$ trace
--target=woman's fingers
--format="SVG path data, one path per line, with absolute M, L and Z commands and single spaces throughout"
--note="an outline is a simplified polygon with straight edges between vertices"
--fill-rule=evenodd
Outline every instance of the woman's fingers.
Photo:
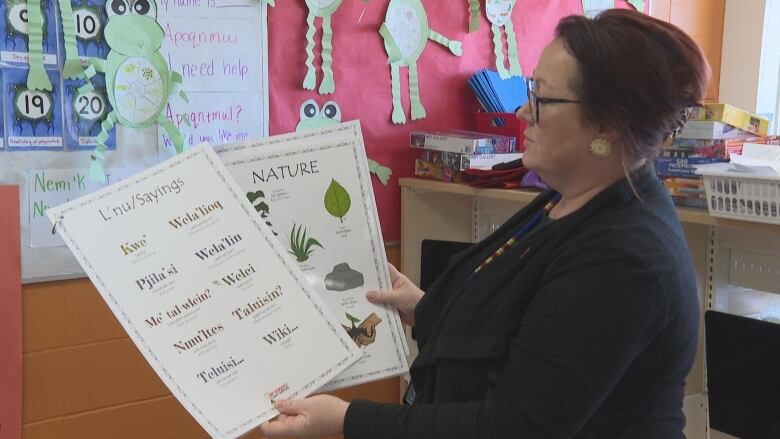
M 290 416 L 282 414 L 276 418 L 261 425 L 261 430 L 265 436 L 271 438 L 283 436 L 288 436 L 296 433 L 299 429 L 298 425 L 301 421 L 300 416 Z
M 391 291 L 380 291 L 374 290 L 366 292 L 366 297 L 371 303 L 385 305 L 397 305 L 399 299 L 399 295 Z

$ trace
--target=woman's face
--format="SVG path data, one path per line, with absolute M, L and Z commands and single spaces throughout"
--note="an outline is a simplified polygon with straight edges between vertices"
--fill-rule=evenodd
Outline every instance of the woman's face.
M 516 115 L 527 123 L 525 134 L 525 152 L 523 158 L 523 165 L 536 172 L 549 184 L 558 190 L 567 178 L 576 179 L 583 166 L 590 162 L 593 158 L 589 151 L 589 145 L 592 139 L 597 136 L 598 131 L 594 125 L 585 120 L 581 103 L 538 103 L 538 121 L 535 121 L 528 103 L 519 109 Z M 575 58 L 568 52 L 561 39 L 556 39 L 544 49 L 534 74 L 536 82 L 536 94 L 539 100 L 549 99 L 580 100 L 572 88 L 572 84 L 576 84 L 579 79 L 579 69 Z

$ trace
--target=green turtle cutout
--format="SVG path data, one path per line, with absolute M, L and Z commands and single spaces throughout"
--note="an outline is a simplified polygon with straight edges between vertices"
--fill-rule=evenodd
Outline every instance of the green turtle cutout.
M 177 153 L 182 153 L 184 140 L 177 128 L 162 113 L 172 90 L 181 86 L 181 75 L 170 70 L 160 51 L 164 36 L 163 29 L 156 20 L 157 6 L 155 0 L 108 0 L 106 7 L 108 18 L 104 33 L 110 50 L 106 59 L 90 58 L 86 74 L 89 79 L 97 72 L 105 73 L 108 97 L 113 109 L 101 123 L 101 133 L 97 136 L 98 144 L 91 157 L 89 176 L 92 181 L 105 182 L 106 176 L 100 161 L 104 158 L 106 147 L 104 143 L 116 122 L 131 128 L 143 128 L 158 124 L 162 126 L 171 139 Z M 91 83 L 79 89 L 83 93 L 91 90 Z M 186 95 L 180 90 L 180 95 L 186 102 Z
M 380 29 L 380 34 L 383 38 L 385 48 L 391 68 L 393 106 L 392 119 L 393 123 L 402 124 L 406 122 L 406 116 L 401 105 L 400 90 L 400 67 L 408 67 L 411 110 L 411 119 L 416 120 L 426 117 L 426 112 L 420 100 L 417 62 L 429 38 L 446 47 L 456 56 L 462 56 L 462 45 L 460 41 L 451 40 L 428 27 L 428 17 L 420 0 L 391 0 L 387 9 L 385 20 Z
M 301 105 L 300 112 L 300 119 L 294 131 L 299 132 L 335 125 L 341 122 L 341 110 L 337 103 L 333 101 L 329 101 L 324 104 L 321 111 L 316 101 L 312 99 L 306 101 Z M 374 160 L 368 159 L 369 171 L 377 176 L 377 177 L 383 185 L 387 185 L 392 171 L 390 168 L 381 165 Z

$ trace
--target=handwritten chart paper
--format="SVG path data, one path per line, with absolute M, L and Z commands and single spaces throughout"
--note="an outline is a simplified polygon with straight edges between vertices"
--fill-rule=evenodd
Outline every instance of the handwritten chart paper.
M 186 145 L 193 146 L 203 142 L 219 144 L 266 136 L 268 131 L 267 48 L 265 6 L 255 0 L 168 0 L 160 2 L 158 20 L 165 33 L 162 51 L 172 71 L 180 72 L 183 79 L 183 87 L 189 98 L 189 103 L 173 98 L 165 109 L 165 114 L 183 134 Z M 169 137 L 160 129 L 159 146 L 169 154 L 173 150 Z M 184 122 L 187 118 L 190 122 L 189 126 Z
M 321 129 L 225 145 L 220 148 L 220 157 L 258 212 L 276 234 L 283 247 L 295 257 L 295 261 L 354 342 L 364 352 L 361 359 L 325 387 L 331 389 L 355 385 L 407 372 L 404 331 L 393 308 L 373 305 L 364 298 L 368 290 L 391 289 L 385 254 L 359 121 L 352 121 Z
M 45 213 L 50 206 L 56 206 L 104 187 L 105 186 L 89 180 L 86 169 L 55 169 L 51 170 L 28 170 L 28 186 L 29 190 L 28 205 L 30 233 L 30 246 L 39 248 L 61 246 L 65 245 L 59 236 L 51 233 L 51 224 Z M 141 170 L 141 167 L 130 168 L 110 169 L 106 171 L 108 184 L 111 184 Z
M 257 214 L 209 146 L 205 144 L 109 187 L 47 211 L 65 241 L 138 348 L 180 402 L 212 437 L 234 438 L 276 415 L 271 402 L 275 399 L 308 396 L 358 359 L 362 354 L 307 283 L 302 273 Z
M 19 192 L 17 186 L 0 185 L 0 204 L 3 208 L 0 218 L 0 288 L 0 439 L 21 438 L 22 398 L 22 336 L 21 269 L 19 216 Z

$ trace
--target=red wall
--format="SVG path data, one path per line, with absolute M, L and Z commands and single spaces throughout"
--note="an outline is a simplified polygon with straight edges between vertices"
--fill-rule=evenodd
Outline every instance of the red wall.
M 305 60 L 307 9 L 303 0 L 276 0 L 276 8 L 268 8 L 270 135 L 293 131 L 299 119 L 300 104 L 313 97 L 321 106 L 328 100 L 336 100 L 342 111 L 342 121 L 360 119 L 365 140 L 368 156 L 393 170 L 392 180 L 386 187 L 374 180 L 374 187 L 385 242 L 399 240 L 400 215 L 400 194 L 396 178 L 412 176 L 414 160 L 418 154 L 408 146 L 409 131 L 417 130 L 473 129 L 472 113 L 478 106 L 466 82 L 481 67 L 491 68 L 495 65 L 490 25 L 483 13 L 479 32 L 467 33 L 469 16 L 467 0 L 427 0 L 422 2 L 427 10 L 430 27 L 449 38 L 463 41 L 463 57 L 456 57 L 441 45 L 429 40 L 418 62 L 421 100 L 428 114 L 427 118 L 401 125 L 394 125 L 390 119 L 392 108 L 389 65 L 378 30 L 383 21 L 388 1 L 370 0 L 367 5 L 359 0 L 345 0 L 332 18 L 333 38 L 333 67 L 336 84 L 335 94 L 323 95 L 301 88 L 306 73 Z M 517 37 L 523 74 L 530 75 L 545 44 L 551 40 L 557 20 L 565 15 L 582 13 L 581 0 L 518 0 L 512 17 Z M 407 69 L 401 68 L 401 95 L 406 114 L 409 120 Z M 320 54 L 321 20 L 316 19 L 316 54 Z M 323 76 L 318 68 L 318 84 Z M 317 55 L 316 64 L 322 62 Z

